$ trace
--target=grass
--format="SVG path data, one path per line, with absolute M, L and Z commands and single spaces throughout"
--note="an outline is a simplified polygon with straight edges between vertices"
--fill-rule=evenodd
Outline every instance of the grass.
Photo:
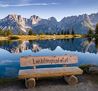
M 97 38 L 98 38 L 98 34 L 88 34 L 90 35 L 86 35 L 86 37 Z
M 7 40 L 8 38 L 9 37 L 0 36 L 0 40 Z
M 19 80 L 16 78 L 0 78 L 0 85 L 3 85 L 16 82 Z
M 14 35 L 15 36 L 10 36 L 9 39 L 11 40 L 15 40 L 19 39 L 19 37 Z
M 68 35 L 14 35 L 6 37 L 2 36 L 1 38 L 0 36 L 0 40 L 40 40 L 53 39 L 62 39 L 75 38 L 80 38 L 84 36 L 79 34 L 71 35 L 72 34 Z

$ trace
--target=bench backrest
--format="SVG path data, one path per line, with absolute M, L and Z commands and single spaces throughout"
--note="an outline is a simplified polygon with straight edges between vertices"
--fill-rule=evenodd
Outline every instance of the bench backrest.
M 78 62 L 78 57 L 74 55 L 64 55 L 62 56 L 31 56 L 21 57 L 20 60 L 20 66 L 22 67 L 33 66 L 44 65 L 57 64 L 74 64 Z

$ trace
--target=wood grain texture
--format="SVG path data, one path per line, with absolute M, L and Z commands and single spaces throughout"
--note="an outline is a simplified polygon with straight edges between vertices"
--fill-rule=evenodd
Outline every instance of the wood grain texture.
M 31 78 L 37 78 L 48 77 L 59 76 L 63 76 L 76 75 L 81 75 L 83 72 L 80 68 L 76 67 L 58 67 L 54 68 L 44 68 L 34 69 L 30 69 L 20 70 L 19 73 L 19 77 L 20 79 Z
M 21 57 L 20 60 L 20 66 L 22 67 L 31 66 L 44 65 L 57 64 L 74 64 L 78 62 L 78 57 L 73 55 L 65 55 L 63 56 L 33 56 Z
M 34 88 L 36 84 L 35 78 L 30 78 L 25 80 L 25 84 L 26 88 Z

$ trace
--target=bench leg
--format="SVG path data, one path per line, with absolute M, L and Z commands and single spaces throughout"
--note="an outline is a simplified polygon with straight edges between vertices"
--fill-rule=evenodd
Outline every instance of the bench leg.
M 28 88 L 34 88 L 36 84 L 35 78 L 28 78 L 30 79 L 25 79 L 25 84 L 26 88 L 30 89 Z
M 74 75 L 67 77 L 65 76 L 64 78 L 66 82 L 70 85 L 74 85 L 78 83 L 78 78 L 75 76 Z

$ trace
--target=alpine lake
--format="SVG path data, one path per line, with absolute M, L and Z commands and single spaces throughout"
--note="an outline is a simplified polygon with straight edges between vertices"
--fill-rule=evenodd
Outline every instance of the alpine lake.
M 0 78 L 4 78 L 6 77 L 10 78 L 9 77 L 13 78 L 18 76 L 18 72 L 20 68 L 20 63 L 19 65 L 20 57 L 22 56 L 26 56 L 30 55 L 35 56 L 54 56 L 61 55 L 70 54 L 78 56 L 78 63 L 73 65 L 78 66 L 85 64 L 87 64 L 98 65 L 98 39 L 96 38 L 72 38 L 68 39 L 62 39 L 54 40 L 56 39 L 48 40 L 31 40 L 21 41 L 15 40 L 11 41 L 11 40 L 0 41 Z M 47 67 L 52 67 L 49 65 L 47 65 Z M 46 67 L 44 66 L 37 66 L 40 67 Z M 57 65 L 52 66 L 55 67 L 59 65 Z

